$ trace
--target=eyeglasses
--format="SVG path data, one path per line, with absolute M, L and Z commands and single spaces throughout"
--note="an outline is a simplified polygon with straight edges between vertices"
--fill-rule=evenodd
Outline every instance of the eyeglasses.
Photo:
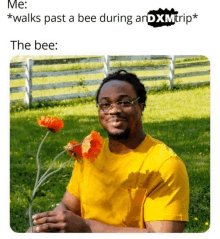
M 140 97 L 137 98 L 132 101 L 127 101 L 129 100 L 123 101 L 119 101 L 115 103 L 108 103 L 110 102 L 103 103 L 99 103 L 95 106 L 99 107 L 99 109 L 101 109 L 104 113 L 108 113 L 113 107 L 115 105 L 120 108 L 122 109 L 124 108 L 128 108 L 132 106 L 135 102 L 139 100 Z

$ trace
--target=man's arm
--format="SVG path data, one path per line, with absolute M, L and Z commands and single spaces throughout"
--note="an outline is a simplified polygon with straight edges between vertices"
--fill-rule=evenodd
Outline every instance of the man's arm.
M 90 231 L 94 233 L 98 232 L 111 233 L 156 233 L 161 232 L 168 233 L 177 232 L 183 232 L 184 228 L 184 222 L 176 221 L 159 221 L 149 222 L 145 223 L 146 228 L 144 229 L 135 228 L 131 227 L 119 227 L 107 225 L 93 220 L 85 220 L 90 229 Z
M 71 194 L 67 191 L 66 191 L 60 203 L 53 211 L 59 211 L 68 210 L 80 216 L 81 215 L 80 208 L 80 202 L 75 196 Z
M 131 227 L 118 227 L 109 225 L 93 220 L 83 219 L 77 215 L 69 211 L 64 211 L 62 212 L 58 212 L 56 215 L 55 212 L 49 212 L 38 214 L 34 222 L 37 225 L 36 232 L 81 232 L 104 233 L 155 233 L 160 232 L 169 233 L 174 232 L 172 233 L 182 232 L 184 228 L 184 222 L 170 221 L 158 221 L 146 223 L 146 229 L 142 229 Z
M 184 228 L 184 222 L 174 221 L 159 221 L 149 222 L 145 223 L 146 228 L 142 229 L 131 227 L 118 227 L 109 225 L 93 220 L 84 219 L 79 216 L 80 205 L 80 201 L 74 196 L 67 191 L 66 192 L 61 202 L 53 211 L 37 214 L 34 220 L 34 223 L 37 227 L 34 228 L 34 232 L 51 232 L 55 231 L 64 232 L 90 232 L 94 233 L 98 232 L 111 233 L 145 233 L 168 232 L 182 232 Z
M 185 222 L 181 221 L 153 221 L 151 222 L 146 222 L 145 225 L 147 229 L 153 232 L 160 233 L 176 233 L 183 232 L 185 224 Z
M 34 232 L 77 232 L 108 233 L 142 233 L 171 232 L 182 232 L 184 228 L 184 222 L 170 221 L 163 221 L 147 222 L 145 225 L 147 229 L 142 229 L 131 227 L 118 227 L 109 225 L 93 220 L 84 219 L 72 212 L 68 210 L 58 211 L 47 212 L 36 215 L 34 222 L 34 224 L 38 227 L 34 229 Z

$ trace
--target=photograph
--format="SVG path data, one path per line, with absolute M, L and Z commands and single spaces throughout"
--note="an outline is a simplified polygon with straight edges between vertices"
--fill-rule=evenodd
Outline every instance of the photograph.
M 10 87 L 10 183 L 10 227 L 13 232 L 20 233 L 101 233 L 204 233 L 210 229 L 210 74 L 211 62 L 208 56 L 191 54 L 183 55 L 146 55 L 146 49 L 141 55 L 121 54 L 103 55 L 86 53 L 74 55 L 40 54 L 18 54 L 13 56 L 10 61 L 9 83 Z

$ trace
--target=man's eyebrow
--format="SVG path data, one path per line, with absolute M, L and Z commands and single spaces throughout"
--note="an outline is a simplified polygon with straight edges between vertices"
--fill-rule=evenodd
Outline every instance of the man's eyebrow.
M 128 98 L 130 97 L 126 94 L 124 95 L 120 95 L 116 98 L 120 98 L 119 99 L 128 97 Z M 109 100 L 111 98 L 109 97 L 101 97 L 100 100 Z
M 129 97 L 129 96 L 125 94 L 126 95 L 120 95 L 119 98 L 122 98 Z
M 101 97 L 100 100 L 110 99 L 109 98 L 109 97 Z

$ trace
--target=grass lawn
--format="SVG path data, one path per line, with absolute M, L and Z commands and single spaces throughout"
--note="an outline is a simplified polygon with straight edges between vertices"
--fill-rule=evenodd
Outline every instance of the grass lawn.
M 209 228 L 210 218 L 210 86 L 180 90 L 159 92 L 150 92 L 148 96 L 147 108 L 145 110 L 143 116 L 143 124 L 145 132 L 149 134 L 153 137 L 162 141 L 172 148 L 186 164 L 190 182 L 190 200 L 189 221 L 185 228 L 185 232 L 204 232 Z M 56 134 L 50 133 L 41 151 L 41 158 L 43 167 L 42 172 L 46 170 L 51 162 L 53 156 L 57 155 L 70 140 L 74 139 L 80 141 L 93 130 L 99 131 L 105 139 L 107 135 L 99 124 L 94 100 L 80 99 L 82 100 L 70 100 L 68 103 L 52 104 L 46 107 L 42 107 L 11 112 L 10 139 L 11 139 L 10 166 L 10 215 L 11 219 L 10 224 L 12 229 L 16 232 L 25 232 L 29 226 L 27 211 L 37 171 L 35 157 L 40 142 L 46 133 L 46 129 L 40 128 L 35 120 L 43 115 L 55 115 L 63 119 L 65 124 L 64 128 Z M 37 193 L 37 198 L 33 204 L 33 213 L 35 213 L 51 210 L 59 203 L 65 191 L 66 186 L 71 176 L 72 168 L 74 166 L 72 162 L 44 183 Z M 63 162 L 70 158 L 65 153 L 58 161 L 54 167 L 57 168 Z

